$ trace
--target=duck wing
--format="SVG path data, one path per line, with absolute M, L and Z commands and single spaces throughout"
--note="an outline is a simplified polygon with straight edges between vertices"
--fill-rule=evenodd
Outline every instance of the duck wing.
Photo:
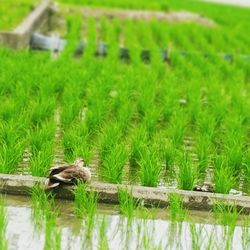
M 49 180 L 47 184 L 46 190 L 47 189 L 52 189 L 58 187 L 60 184 L 60 182 L 56 182 L 52 180 Z
M 76 166 L 71 166 L 70 168 L 68 165 L 68 167 L 61 171 L 57 173 L 51 175 L 50 178 L 56 180 L 60 181 L 61 182 L 68 183 L 72 183 L 72 180 L 76 178 L 77 178 L 78 174 L 78 172 L 76 168 L 74 167 Z
M 75 166 L 73 165 L 60 165 L 62 166 L 57 166 L 50 168 L 51 173 L 50 171 L 49 177 L 53 177 L 52 176 L 60 173 L 61 172 L 65 171 L 67 169 L 75 168 Z
M 89 173 L 85 171 L 79 171 L 79 177 L 78 178 L 83 181 L 89 181 L 91 177 L 91 175 L 89 175 Z

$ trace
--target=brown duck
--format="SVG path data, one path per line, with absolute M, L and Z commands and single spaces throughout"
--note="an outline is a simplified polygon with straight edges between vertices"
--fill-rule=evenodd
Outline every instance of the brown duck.
M 50 170 L 51 171 L 49 175 L 48 189 L 51 189 L 57 187 L 62 184 L 72 185 L 76 184 L 77 180 L 83 181 L 85 182 L 90 181 L 91 177 L 91 173 L 89 168 L 86 165 L 83 159 L 81 158 L 77 158 L 75 162 L 72 164 L 67 164 L 59 166 L 52 167 Z

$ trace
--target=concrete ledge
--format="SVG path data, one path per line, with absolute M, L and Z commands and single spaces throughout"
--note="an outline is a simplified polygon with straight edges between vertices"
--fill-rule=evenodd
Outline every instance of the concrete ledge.
M 205 210 L 209 211 L 213 208 L 213 204 L 217 202 L 224 202 L 228 205 L 236 205 L 239 210 L 242 210 L 242 213 L 250 214 L 250 196 L 240 196 L 206 193 L 192 191 L 188 191 L 166 188 L 154 188 L 138 186 L 128 186 L 97 182 L 92 182 L 89 186 L 89 190 L 95 191 L 99 197 L 99 201 L 105 203 L 118 204 L 118 188 L 125 189 L 132 189 L 132 194 L 135 199 L 142 199 L 146 205 L 150 205 L 162 207 L 167 207 L 169 204 L 169 195 L 173 193 L 179 194 L 183 199 L 183 204 L 185 208 L 196 210 Z M 34 185 L 39 184 L 43 187 L 45 187 L 48 179 L 44 178 L 28 176 L 0 174 L 0 193 L 20 195 L 29 195 L 31 190 Z M 74 197 L 73 193 L 74 187 L 64 186 L 55 191 L 57 198 L 72 200 Z
M 43 0 L 40 5 L 37 6 L 27 17 L 14 31 L 6 32 L 7 31 L 0 32 L 0 45 L 2 45 L 10 47 L 16 49 L 20 49 L 28 47 L 30 42 L 31 34 L 47 21 L 48 21 L 50 10 L 50 4 L 48 0 Z

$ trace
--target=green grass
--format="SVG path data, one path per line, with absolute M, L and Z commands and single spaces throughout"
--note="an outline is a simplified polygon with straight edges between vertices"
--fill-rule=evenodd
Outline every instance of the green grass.
M 1 18 L 0 23 L 0 30 L 8 30 L 16 27 L 25 17 L 37 4 L 40 0 L 21 0 L 17 1 L 13 0 L 8 0 L 1 4 L 0 9 L 0 14 Z M 8 11 L 12 10 L 11 11 L 11 12 Z

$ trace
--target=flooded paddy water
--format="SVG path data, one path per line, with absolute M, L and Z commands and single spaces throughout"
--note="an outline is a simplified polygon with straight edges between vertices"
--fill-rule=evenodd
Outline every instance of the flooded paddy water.
M 249 249 L 250 239 L 250 229 L 249 224 L 246 224 L 247 217 L 243 216 L 239 216 L 233 225 L 222 226 L 221 224 L 216 224 L 215 216 L 211 213 L 199 211 L 189 211 L 185 219 L 178 220 L 174 220 L 169 209 L 151 209 L 145 210 L 131 219 L 119 214 L 119 210 L 117 206 L 99 204 L 94 219 L 91 234 L 88 234 L 88 222 L 84 219 L 80 219 L 75 216 L 73 203 L 68 201 L 56 200 L 57 210 L 56 226 L 58 235 L 58 244 L 52 245 L 48 245 L 48 241 L 53 241 L 53 234 L 52 237 L 46 232 L 48 225 L 40 225 L 34 215 L 35 211 L 30 198 L 21 196 L 11 196 L 9 195 L 5 197 L 5 202 L 7 219 L 6 236 L 9 250 L 20 249 L 77 249 Z

